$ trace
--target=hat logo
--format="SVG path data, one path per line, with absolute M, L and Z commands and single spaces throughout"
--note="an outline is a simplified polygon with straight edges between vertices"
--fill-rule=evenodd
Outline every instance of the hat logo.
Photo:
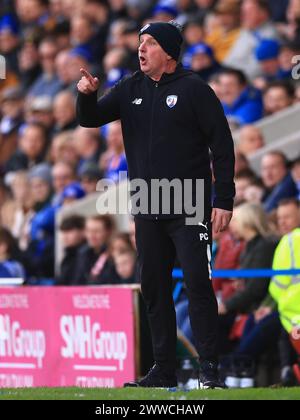
M 166 99 L 166 103 L 169 108 L 172 108 L 176 105 L 178 97 L 177 95 L 168 95 Z
M 145 25 L 140 31 L 141 34 L 143 32 L 150 27 L 150 24 L 149 23 Z

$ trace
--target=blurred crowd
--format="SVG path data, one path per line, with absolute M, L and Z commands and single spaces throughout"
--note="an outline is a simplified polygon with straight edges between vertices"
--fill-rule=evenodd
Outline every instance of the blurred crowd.
M 97 183 L 103 177 L 118 182 L 120 173 L 127 170 L 120 122 L 116 121 L 99 129 L 79 127 L 76 118 L 76 95 L 81 66 L 101 80 L 99 94 L 103 94 L 123 77 L 139 69 L 137 54 L 139 29 L 149 21 L 177 21 L 183 28 L 184 45 L 181 59 L 183 66 L 194 71 L 212 87 L 222 104 L 232 131 L 239 129 L 239 141 L 236 147 L 236 195 L 234 215 L 228 231 L 216 236 L 213 243 L 214 267 L 219 269 L 252 268 L 299 268 L 300 232 L 300 149 L 292 162 L 288 161 L 283 150 L 267 151 L 262 158 L 259 175 L 250 168 L 249 157 L 265 145 L 263 133 L 254 123 L 267 116 L 273 115 L 300 102 L 300 86 L 293 72 L 296 62 L 293 57 L 300 55 L 300 0 L 14 0 L 2 0 L 0 7 L 0 54 L 6 58 L 6 78 L 0 81 L 0 277 L 23 277 L 27 284 L 89 285 L 94 284 L 130 284 L 138 282 L 133 221 L 129 233 L 118 233 L 113 217 L 96 214 L 88 218 L 75 213 L 65 217 L 59 225 L 64 251 L 63 258 L 56 273 L 54 269 L 55 217 L 58 210 L 95 192 Z M 279 291 L 296 284 L 287 276 L 270 283 L 270 278 L 213 279 L 219 305 L 220 323 L 220 352 L 235 356 L 249 356 L 253 362 L 268 347 L 280 342 L 280 359 L 283 380 L 289 381 L 294 357 L 287 336 L 294 326 L 282 326 Z M 184 286 L 176 304 L 178 326 L 192 343 Z

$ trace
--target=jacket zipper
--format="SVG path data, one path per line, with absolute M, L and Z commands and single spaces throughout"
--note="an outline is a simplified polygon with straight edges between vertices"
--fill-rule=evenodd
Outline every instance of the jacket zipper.
M 156 92 L 156 88 L 158 88 L 158 83 L 156 82 L 154 86 L 155 86 L 155 88 L 153 94 L 151 112 L 151 117 L 150 132 L 149 151 L 149 157 L 150 175 L 150 181 L 151 179 L 151 170 L 152 166 L 151 157 L 152 146 L 153 128 L 154 112 L 155 106 Z
M 153 129 L 154 111 L 155 107 L 156 91 L 156 90 L 158 87 L 158 83 L 156 82 L 154 86 L 155 86 L 155 88 L 153 94 L 151 112 L 151 119 L 150 132 L 149 151 L 149 164 L 150 180 L 150 184 L 151 186 L 152 172 L 152 158 L 151 160 L 152 152 L 152 147 Z M 155 216 L 155 219 L 158 220 L 158 218 L 159 217 Z

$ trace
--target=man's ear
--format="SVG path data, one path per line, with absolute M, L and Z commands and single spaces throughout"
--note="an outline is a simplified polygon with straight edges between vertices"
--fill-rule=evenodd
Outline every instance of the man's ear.
M 169 55 L 167 55 L 167 59 L 170 60 L 173 58 Z

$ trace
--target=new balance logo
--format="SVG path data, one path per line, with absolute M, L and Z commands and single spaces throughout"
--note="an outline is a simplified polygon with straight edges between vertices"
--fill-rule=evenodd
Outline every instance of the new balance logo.
M 139 105 L 142 103 L 142 98 L 135 98 L 132 102 L 132 104 Z

